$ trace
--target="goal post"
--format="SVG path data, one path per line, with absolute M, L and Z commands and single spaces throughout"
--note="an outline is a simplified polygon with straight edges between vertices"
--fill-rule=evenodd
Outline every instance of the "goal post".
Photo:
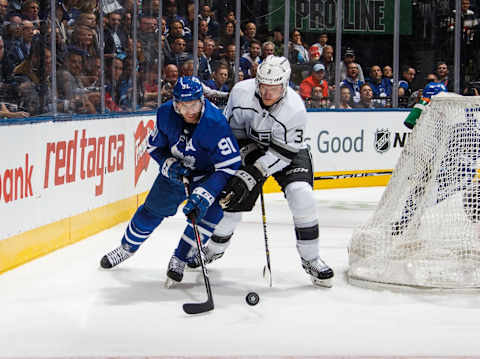
M 477 170 L 480 159 L 480 97 L 466 97 L 448 93 L 435 96 L 422 113 L 401 154 L 388 185 L 371 218 L 365 224 L 354 230 L 348 250 L 349 254 L 348 278 L 351 283 L 364 286 L 408 286 L 416 288 L 461 289 L 480 289 L 480 183 Z

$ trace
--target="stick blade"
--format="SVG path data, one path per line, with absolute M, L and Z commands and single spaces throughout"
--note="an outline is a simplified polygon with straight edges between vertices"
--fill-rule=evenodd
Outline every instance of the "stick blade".
M 206 302 L 198 303 L 187 303 L 183 304 L 183 309 L 185 313 L 190 314 L 197 314 L 204 313 L 210 311 L 214 309 L 214 305 L 213 300 L 208 299 Z

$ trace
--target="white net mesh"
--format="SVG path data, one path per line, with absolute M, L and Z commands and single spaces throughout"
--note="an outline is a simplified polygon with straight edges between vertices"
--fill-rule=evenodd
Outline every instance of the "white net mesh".
M 372 218 L 364 225 L 354 231 L 349 249 L 349 267 L 348 275 L 351 282 L 373 282 L 370 284 L 439 288 L 463 289 L 480 287 L 480 185 L 477 172 L 477 161 L 480 156 L 480 98 L 448 95 L 435 96 L 423 112 L 402 153 L 387 187 Z

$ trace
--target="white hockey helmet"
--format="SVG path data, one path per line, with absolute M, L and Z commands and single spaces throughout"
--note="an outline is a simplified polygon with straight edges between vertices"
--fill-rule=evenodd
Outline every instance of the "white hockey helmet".
M 287 91 L 289 83 L 291 72 L 291 68 L 288 60 L 284 56 L 280 57 L 272 55 L 268 55 L 262 62 L 258 67 L 256 75 L 256 90 L 259 94 L 259 84 L 273 85 L 277 85 L 282 84 L 284 91 L 282 97 L 284 97 Z

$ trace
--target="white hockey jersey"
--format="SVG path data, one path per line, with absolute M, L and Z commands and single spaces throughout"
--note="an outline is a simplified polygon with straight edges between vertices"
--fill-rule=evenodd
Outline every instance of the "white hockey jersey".
M 288 88 L 287 93 L 281 101 L 268 109 L 262 106 L 259 96 L 255 93 L 256 88 L 255 79 L 248 79 L 238 83 L 232 88 L 224 114 L 228 121 L 237 140 L 250 139 L 267 149 L 266 154 L 258 159 L 256 164 L 260 166 L 267 177 L 289 165 L 300 149 L 306 148 L 304 141 L 304 135 L 307 118 L 307 113 L 303 100 L 293 89 Z

